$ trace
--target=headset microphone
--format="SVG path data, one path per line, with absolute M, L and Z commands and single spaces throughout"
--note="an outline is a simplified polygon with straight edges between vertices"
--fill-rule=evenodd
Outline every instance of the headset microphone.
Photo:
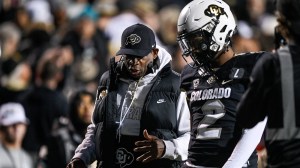
M 208 50 L 207 49 L 207 45 L 203 43 L 202 45 L 201 43 L 201 47 L 202 51 Z
M 153 61 L 152 61 L 147 65 L 147 69 L 148 68 L 152 69 L 154 65 L 153 66 Z
M 152 60 L 147 66 L 147 70 L 149 73 L 153 73 L 154 71 L 154 64 Z

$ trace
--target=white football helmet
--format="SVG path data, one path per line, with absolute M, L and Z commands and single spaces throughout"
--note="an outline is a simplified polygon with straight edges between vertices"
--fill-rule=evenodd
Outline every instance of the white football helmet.
M 221 0 L 194 0 L 185 6 L 182 10 L 179 16 L 178 21 L 178 42 L 183 52 L 183 56 L 191 56 L 196 65 L 201 66 L 208 63 L 209 64 L 225 51 L 230 43 L 232 35 L 235 31 L 236 27 L 235 19 L 229 7 L 226 3 Z

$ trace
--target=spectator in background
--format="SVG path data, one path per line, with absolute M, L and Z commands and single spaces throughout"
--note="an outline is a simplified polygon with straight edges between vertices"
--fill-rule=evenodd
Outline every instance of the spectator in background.
M 24 6 L 25 10 L 27 11 L 30 17 L 29 19 L 30 21 L 28 27 L 29 27 L 26 34 L 24 34 L 23 39 L 24 39 L 21 46 L 20 51 L 24 57 L 32 67 L 32 71 L 35 72 L 35 67 L 36 69 L 37 64 L 43 53 L 51 44 L 52 34 L 54 30 L 54 25 L 53 16 L 50 10 L 50 5 L 48 1 L 46 0 L 28 0 L 30 1 L 25 1 Z
M 165 47 L 168 52 L 173 56 L 173 54 L 178 46 L 177 39 L 177 23 L 178 17 L 180 13 L 180 7 L 176 5 L 168 6 L 167 6 L 161 9 L 158 14 L 159 26 L 160 24 L 159 29 L 157 33 L 158 37 L 162 43 Z
M 31 76 L 31 69 L 29 65 L 23 61 L 24 59 L 22 55 L 18 52 L 18 48 L 20 41 L 21 33 L 17 26 L 12 22 L 6 22 L 0 25 L 0 45 L 1 49 L 0 62 L 0 104 L 9 101 L 20 101 L 21 97 L 25 95 L 30 84 Z
M 267 167 L 290 168 L 295 168 L 300 166 L 300 159 L 299 155 L 300 145 L 300 132 L 299 128 L 300 122 L 300 87 L 300 35 L 299 31 L 300 25 L 300 1 L 296 0 L 277 0 L 276 4 L 278 25 L 275 33 L 277 38 L 275 46 L 279 47 L 274 54 L 267 53 L 263 56 L 256 65 L 251 75 L 251 82 L 247 91 L 238 107 L 238 111 L 237 120 L 239 125 L 245 128 L 251 128 L 257 123 L 263 120 L 267 115 L 268 121 L 265 136 L 265 143 L 267 151 Z
M 119 48 L 121 46 L 120 39 L 122 32 L 129 26 L 133 24 L 139 23 L 143 23 L 143 21 L 137 16 L 133 10 L 134 5 L 137 0 L 128 1 L 124 0 L 117 0 L 115 4 L 116 4 L 118 10 L 118 14 L 110 19 L 107 24 L 105 28 L 105 33 L 109 39 L 108 48 L 109 46 L 109 54 L 110 56 L 114 56 L 116 52 Z
M 82 138 L 84 138 L 86 131 L 87 126 L 90 124 L 91 124 L 91 118 L 94 106 L 95 97 L 94 94 L 86 90 L 79 90 L 73 94 L 73 96 L 70 102 L 70 110 L 69 117 L 76 131 L 80 136 Z
M 173 4 L 173 5 L 166 6 L 162 8 L 159 12 L 159 29 L 157 32 L 158 37 L 163 45 L 166 49 L 171 55 L 172 56 L 172 60 L 171 64 L 173 70 L 179 73 L 181 73 L 182 70 L 186 64 L 186 62 L 181 55 L 182 55 L 180 48 L 177 42 L 177 22 L 180 11 L 180 7 L 177 5 Z
M 47 167 L 54 168 L 65 168 L 70 160 L 71 160 L 76 148 L 81 142 L 84 138 L 88 125 L 91 124 L 91 118 L 94 106 L 95 97 L 92 93 L 85 90 L 80 90 L 73 93 L 70 102 L 70 108 L 68 118 L 61 118 L 54 124 L 51 136 L 47 144 L 48 153 L 45 158 L 45 162 Z
M 39 61 L 43 54 L 51 45 L 51 33 L 47 31 L 45 25 L 39 23 L 35 23 L 33 24 L 32 24 L 30 29 L 27 35 L 23 38 L 27 39 L 22 43 L 22 48 L 20 48 L 20 52 L 21 52 L 24 58 L 30 65 L 33 72 L 37 71 L 36 70 L 36 67 Z M 33 80 L 35 79 L 34 77 Z
M 272 0 L 236 0 L 235 12 L 237 20 L 238 29 L 241 37 L 248 42 L 253 40 L 258 42 L 262 50 L 269 51 L 273 50 L 273 45 L 274 37 L 273 30 L 276 25 L 276 19 L 273 13 L 273 9 Z M 250 31 L 242 30 L 243 29 L 250 29 Z
M 60 79 L 56 88 L 57 91 L 61 92 L 68 97 L 73 90 L 74 90 L 74 86 L 72 78 L 74 74 L 72 73 L 71 68 L 74 61 L 74 56 L 71 47 L 68 45 L 64 46 L 63 44 L 62 46 L 52 47 L 48 48 L 42 55 L 38 62 L 36 67 L 34 83 L 37 85 L 41 85 L 42 80 L 41 78 L 41 74 L 43 70 L 45 63 L 49 62 L 49 61 L 56 65 L 59 70 L 60 68 L 62 72 L 61 75 L 61 79 Z
M 96 23 L 95 22 L 96 18 L 88 13 L 83 13 L 75 22 L 74 28 L 67 32 L 65 37 L 63 38 L 62 45 L 71 47 L 74 57 L 74 62 L 71 66 L 72 76 L 73 81 L 70 84 L 74 87 L 83 87 L 84 85 L 91 88 L 90 91 L 96 91 L 97 87 L 98 79 L 99 75 L 101 76 L 108 68 L 108 54 L 107 39 L 101 30 L 97 29 Z
M 21 37 L 21 33 L 19 28 L 12 22 L 6 22 L 0 25 L 0 37 L 1 43 L 0 45 L 1 49 L 1 53 L 0 62 L 7 59 L 12 58 L 18 61 L 19 61 L 22 59 L 22 55 L 18 52 L 18 46 L 20 42 Z
M 23 4 L 22 1 L 23 0 L 1 0 L 0 3 L 0 24 L 4 22 L 5 22 L 13 20 L 13 19 L 15 15 L 15 13 L 18 7 L 19 6 Z
M 27 10 L 30 14 L 32 23 L 36 24 L 40 24 L 45 26 L 45 30 L 46 30 L 49 32 L 53 30 L 54 28 L 54 18 L 52 13 L 50 4 L 48 0 L 27 0 L 24 5 Z
M 22 36 L 21 40 L 27 40 L 23 38 L 27 35 L 27 34 L 29 31 L 31 27 L 31 20 L 29 11 L 27 11 L 25 7 L 21 6 L 18 9 L 17 7 L 16 15 L 13 21 L 15 22 L 15 23 L 21 31 Z
M 154 1 L 142 0 L 137 0 L 134 4 L 132 9 L 137 16 L 142 20 L 144 24 L 148 26 L 149 26 L 156 34 L 158 30 L 160 25 L 159 23 L 159 19 L 157 6 L 155 2 Z
M 236 53 L 255 52 L 261 51 L 261 47 L 260 43 L 257 39 L 250 37 L 248 38 L 243 36 L 238 32 L 232 37 L 234 42 L 232 45 L 235 50 Z
M 28 153 L 22 149 L 22 142 L 27 128 L 28 122 L 25 116 L 25 112 L 23 107 L 20 103 L 8 102 L 0 106 L 0 156 L 1 160 L 0 165 L 1 168 L 33 168 L 33 163 Z
M 11 101 L 19 101 L 24 98 L 24 97 L 30 89 L 32 74 L 31 67 L 26 61 L 23 56 L 18 50 L 19 45 L 21 37 L 21 33 L 18 27 L 12 22 L 6 22 L 0 25 L 0 45 L 1 49 L 0 62 L 0 104 L 4 102 Z
M 108 0 L 96 0 L 95 9 L 99 14 L 100 16 L 97 21 L 97 26 L 100 30 L 104 31 L 111 18 L 115 16 L 118 12 L 117 6 L 116 5 L 114 1 Z
M 23 62 L 18 62 L 10 58 L 10 59 L 6 60 L 2 63 L 0 71 L 1 71 L 0 82 L 0 105 L 3 103 L 11 101 L 20 102 L 22 102 L 30 92 L 32 88 L 31 87 L 31 78 L 32 74 L 30 66 L 27 63 Z
M 66 98 L 61 92 L 56 90 L 58 85 L 62 78 L 62 67 L 59 67 L 53 60 L 49 60 L 43 63 L 40 75 L 41 82 L 37 85 L 36 83 L 32 91 L 24 101 L 24 105 L 26 112 L 26 114 L 31 122 L 29 126 L 24 140 L 23 147 L 32 155 L 36 164 L 38 157 L 43 157 L 44 153 L 39 153 L 40 151 L 42 152 L 41 147 L 46 144 L 51 134 L 52 127 L 55 120 L 62 116 L 66 116 L 68 112 L 68 103 Z

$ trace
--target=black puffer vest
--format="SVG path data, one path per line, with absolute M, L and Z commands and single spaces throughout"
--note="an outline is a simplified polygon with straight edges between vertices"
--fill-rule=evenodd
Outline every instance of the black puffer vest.
M 155 78 L 155 81 L 147 96 L 143 109 L 141 120 L 140 136 L 143 136 L 142 130 L 147 129 L 149 134 L 154 135 L 161 139 L 168 140 L 173 139 L 178 137 L 177 132 L 178 125 L 177 124 L 177 115 L 176 111 L 177 107 L 177 103 L 180 93 L 180 77 L 171 70 L 169 62 L 158 74 Z M 110 168 L 114 167 L 116 146 L 116 131 L 119 125 L 114 121 L 119 121 L 120 116 L 116 102 L 116 89 L 111 89 L 103 99 L 96 103 L 94 114 L 94 121 L 96 123 L 96 146 L 97 160 L 101 162 L 101 166 L 105 168 Z M 167 159 L 158 159 L 146 164 L 143 167 L 167 168 L 180 167 L 180 162 Z

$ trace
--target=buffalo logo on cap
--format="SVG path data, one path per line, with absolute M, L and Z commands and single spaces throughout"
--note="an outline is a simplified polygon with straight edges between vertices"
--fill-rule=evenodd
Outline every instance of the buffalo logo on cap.
M 132 44 L 130 45 L 134 45 L 140 42 L 141 41 L 141 37 L 136 34 L 132 34 L 126 38 L 126 39 L 125 45 Z
M 204 13 L 206 13 L 204 14 L 211 17 L 215 16 L 218 17 L 221 15 L 226 15 L 228 18 L 228 16 L 225 11 L 224 8 L 222 8 L 216 5 L 209 5 L 207 9 L 206 9 Z

